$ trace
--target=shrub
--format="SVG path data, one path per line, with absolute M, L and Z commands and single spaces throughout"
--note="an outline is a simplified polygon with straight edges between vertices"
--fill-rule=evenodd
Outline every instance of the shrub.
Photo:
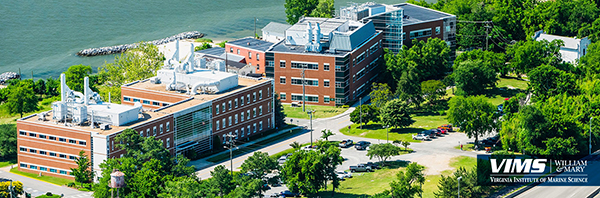
M 53 102 L 55 101 L 59 101 L 60 100 L 60 96 L 55 96 L 53 97 L 47 98 L 42 100 L 41 103 L 43 105 L 49 105 Z

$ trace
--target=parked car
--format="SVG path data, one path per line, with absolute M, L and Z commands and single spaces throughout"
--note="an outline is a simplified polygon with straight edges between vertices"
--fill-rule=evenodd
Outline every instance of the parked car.
M 434 138 L 436 135 L 436 133 L 429 130 L 425 130 L 427 131 L 423 131 L 419 134 L 422 134 L 429 137 L 430 138 Z
M 298 193 L 294 193 L 288 190 L 280 192 L 280 196 L 287 197 L 298 197 L 301 195 Z
M 438 128 L 434 129 L 431 129 L 429 130 L 437 136 L 441 136 L 442 135 L 441 130 L 442 129 L 436 129 Z
M 314 150 L 318 148 L 319 147 L 315 145 L 311 146 L 310 145 L 303 147 L 302 150 Z
M 449 130 L 447 131 L 449 132 L 453 131 L 452 125 L 450 124 L 447 124 L 440 126 L 437 128 Z
M 421 134 L 413 135 L 412 136 L 413 140 L 430 140 L 429 136 L 419 133 Z
M 372 143 L 365 141 L 359 141 L 359 143 L 358 141 L 356 145 L 355 143 L 355 148 L 358 150 L 364 150 Z
M 350 166 L 349 168 L 351 172 L 371 172 L 374 170 L 371 167 L 364 164 L 359 164 L 356 166 Z
M 448 134 L 448 130 L 439 128 L 438 129 L 441 133 L 442 134 Z
M 369 166 L 373 169 L 381 169 L 381 168 L 378 164 L 371 162 L 367 162 L 366 165 Z
M 349 140 L 344 140 L 339 143 L 339 147 L 344 148 L 346 148 L 352 146 L 353 142 L 352 140 L 348 139 Z
M 352 174 L 345 171 L 337 171 L 336 174 L 338 178 L 338 179 L 343 180 L 345 180 L 345 178 L 351 178 L 352 176 Z

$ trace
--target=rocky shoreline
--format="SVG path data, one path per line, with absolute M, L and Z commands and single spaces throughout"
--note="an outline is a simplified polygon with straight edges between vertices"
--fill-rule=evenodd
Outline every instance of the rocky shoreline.
M 81 56 L 90 56 L 105 55 L 125 52 L 126 50 L 138 47 L 139 43 L 133 44 L 127 44 L 114 46 L 95 48 L 91 48 L 82 50 L 76 53 L 76 55 Z M 190 32 L 185 32 L 169 37 L 161 39 L 151 41 L 147 42 L 155 45 L 159 45 L 164 44 L 178 40 L 189 39 L 194 39 L 201 38 L 205 35 L 197 31 L 192 31 Z

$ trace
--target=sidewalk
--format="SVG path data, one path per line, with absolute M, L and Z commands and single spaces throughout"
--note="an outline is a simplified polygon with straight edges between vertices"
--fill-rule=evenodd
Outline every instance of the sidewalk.
M 192 166 L 191 165 L 195 166 L 196 170 L 200 170 L 213 165 L 215 164 L 222 163 L 220 162 L 214 163 L 206 160 L 214 156 L 224 154 L 228 154 L 230 150 L 224 150 L 226 151 L 219 152 L 204 158 L 199 159 L 194 161 L 190 161 L 188 165 Z M 241 145 L 237 146 L 235 150 L 247 147 L 265 139 L 285 133 L 290 131 L 292 130 L 301 129 L 304 127 L 299 126 L 288 129 L 282 130 L 264 137 L 257 139 Z M 233 156 L 234 158 L 241 155 L 236 155 L 238 156 Z

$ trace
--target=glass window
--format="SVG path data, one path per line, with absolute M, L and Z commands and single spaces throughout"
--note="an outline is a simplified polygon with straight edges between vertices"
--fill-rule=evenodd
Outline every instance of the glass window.
M 162 103 L 162 106 L 169 106 L 169 103 Z
M 259 106 L 259 115 L 262 115 L 262 106 Z
M 259 90 L 259 100 L 263 99 L 262 98 L 262 90 Z
M 69 139 L 69 143 L 75 144 L 78 142 L 75 140 Z
M 232 108 L 232 101 L 229 101 L 228 104 L 228 110 L 231 110 Z
M 236 128 L 235 133 L 235 139 L 238 139 L 239 136 L 239 132 Z
M 170 138 L 167 138 L 166 141 L 166 148 L 169 148 L 170 146 Z
M 222 112 L 225 112 L 226 108 L 225 107 L 225 103 L 222 103 L 221 109 L 222 107 Z
M 253 95 L 253 96 L 252 98 L 254 103 L 256 100 L 256 92 L 254 92 Z
M 250 135 L 251 133 L 251 127 L 249 124 L 247 127 L 247 135 Z
M 40 167 L 40 170 L 43 171 L 47 171 L 47 168 L 45 167 Z
M 59 138 L 59 141 L 62 142 L 66 142 L 66 139 L 64 138 Z
M 157 128 L 155 125 L 153 128 L 153 136 L 156 136 L 157 134 Z
M 29 136 L 32 137 L 36 137 L 36 134 L 35 133 L 31 133 L 30 131 Z
M 69 159 L 74 160 L 77 158 L 74 156 L 69 156 Z
M 244 121 L 244 112 L 241 112 L 241 113 L 240 117 L 242 122 Z
M 60 174 L 67 175 L 67 171 L 61 170 L 60 169 Z
M 283 60 L 281 60 L 280 63 L 280 68 L 285 68 L 286 66 L 286 62 Z
M 233 53 L 233 48 L 230 48 L 230 52 Z
M 56 169 L 52 169 L 51 167 L 50 172 L 55 173 L 58 171 Z
M 216 124 L 216 130 L 217 130 L 221 129 L 219 127 L 219 121 L 216 121 L 215 126 Z
M 27 164 L 21 163 L 20 162 L 20 167 L 22 167 L 27 168 Z
M 244 137 L 245 136 L 244 129 L 245 128 L 241 128 L 241 137 Z
M 256 60 L 260 60 L 260 54 L 257 53 L 256 56 Z
M 440 34 L 441 30 L 441 28 L 439 26 L 435 28 L 436 32 L 436 36 L 438 34 Z
M 56 137 L 52 136 L 49 136 L 49 139 L 52 140 L 56 140 Z
M 256 117 L 256 108 L 253 108 L 253 117 Z
M 250 114 L 251 116 L 250 111 L 250 110 L 247 110 L 247 120 L 250 120 Z
M 30 165 L 30 169 L 32 169 L 37 170 L 37 166 L 33 165 Z
M 216 109 L 216 114 L 219 114 L 219 105 L 216 105 L 215 111 Z
M 52 152 L 49 152 L 49 155 L 55 157 L 56 157 L 56 153 Z
M 160 124 L 159 129 L 160 134 L 164 133 L 163 132 L 163 126 L 164 125 Z
M 26 135 L 27 133 L 23 131 L 19 131 L 19 134 L 22 135 Z
M 22 147 L 20 147 L 20 151 L 27 151 L 27 149 Z
M 144 130 L 140 131 L 140 136 L 143 137 L 144 137 L 144 135 L 143 131 Z
M 286 84 L 286 78 L 284 77 L 280 77 L 280 84 Z
M 149 127 L 146 131 L 146 136 L 149 137 L 150 135 L 150 129 Z
M 260 121 L 259 124 L 259 131 L 262 131 L 263 127 L 262 129 L 262 121 Z
M 324 101 L 325 103 L 329 103 L 330 101 L 330 97 L 328 96 L 324 96 Z
M 170 122 L 167 122 L 166 125 L 166 131 L 169 132 L 170 130 Z
M 324 87 L 329 87 L 330 85 L 330 84 L 329 80 L 324 80 Z
M 329 71 L 330 69 L 330 65 L 328 63 L 324 63 L 324 69 L 325 71 Z
M 45 151 L 39 151 L 39 154 L 43 155 L 47 155 L 47 152 Z
M 246 101 L 247 99 L 247 104 L 251 103 L 250 102 L 250 94 L 247 94 Z
M 40 135 L 42 134 L 38 135 L 38 137 L 42 139 L 46 139 L 47 136 L 45 135 Z
M 232 126 L 232 116 L 229 116 L 228 119 L 228 124 L 229 122 L 228 126 Z
M 237 113 L 234 117 L 235 124 L 239 123 L 238 122 L 238 117 Z
M 64 154 L 59 154 L 59 157 L 61 158 L 65 158 L 68 157 Z
M 85 145 L 84 146 L 86 145 L 86 141 L 79 141 L 77 142 L 81 145 Z
M 158 102 L 153 101 L 152 104 L 152 105 L 156 106 L 160 106 L 160 103 Z
M 238 48 L 237 50 L 237 54 L 239 55 L 240 54 L 240 50 Z
M 146 100 L 145 101 L 144 99 L 143 104 L 150 104 L 150 101 Z
M 256 123 L 254 123 L 253 126 L 253 133 L 256 133 L 257 131 Z
M 130 98 L 128 97 L 123 97 L 123 100 L 126 101 L 130 101 Z
M 222 123 L 223 129 L 227 126 L 226 121 L 226 120 L 224 117 L 222 120 L 223 125 Z
M 252 53 L 250 52 L 248 52 L 248 58 L 251 59 L 252 59 Z
M 280 100 L 286 100 L 286 94 L 284 93 L 280 93 Z
M 35 149 L 29 149 L 29 152 L 32 153 L 37 153 L 37 150 Z
M 243 95 L 240 99 L 240 106 L 243 106 L 244 104 L 244 99 Z
M 237 108 L 238 106 L 238 101 L 237 97 L 234 101 L 234 107 Z
M 134 98 L 133 101 L 134 102 L 139 102 L 141 100 L 139 99 Z

